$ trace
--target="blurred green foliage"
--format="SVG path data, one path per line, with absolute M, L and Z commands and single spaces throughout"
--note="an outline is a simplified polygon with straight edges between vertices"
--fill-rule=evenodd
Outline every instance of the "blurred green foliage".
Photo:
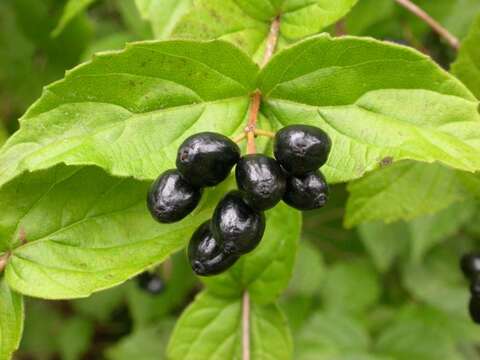
M 479 359 L 480 328 L 473 325 L 467 317 L 468 285 L 458 270 L 458 259 L 464 252 L 480 247 L 480 204 L 478 198 L 466 197 L 433 214 L 387 224 L 377 221 L 364 223 L 352 229 L 343 228 L 348 193 L 344 184 L 332 187 L 332 199 L 326 208 L 305 215 L 302 240 L 290 286 L 279 302 L 291 325 L 295 348 L 295 359 L 435 360 Z M 27 300 L 25 331 L 17 359 L 132 359 L 145 360 L 162 359 L 175 320 L 201 287 L 181 252 L 156 270 L 164 279 L 167 287 L 161 295 L 152 295 L 141 290 L 133 279 L 118 287 L 81 300 L 50 302 Z M 64 72 L 100 51 L 122 48 L 126 42 L 152 38 L 159 25 L 151 27 L 131 0 L 90 1 L 71 14 L 58 26 L 66 0 L 0 0 L 0 145 L 17 127 L 17 119 L 40 94 L 43 86 L 62 77 Z M 352 35 L 371 36 L 412 46 L 429 54 L 447 69 L 456 54 L 423 23 L 390 0 L 361 0 L 341 23 L 345 32 Z M 480 7 L 479 0 L 418 0 L 419 4 L 457 36 L 464 37 Z M 478 193 L 479 177 L 465 175 L 464 183 Z

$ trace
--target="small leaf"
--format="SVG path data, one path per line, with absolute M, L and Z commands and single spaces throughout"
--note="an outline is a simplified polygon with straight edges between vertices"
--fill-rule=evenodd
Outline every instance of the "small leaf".
M 161 275 L 165 284 L 165 288 L 162 293 L 154 295 L 150 294 L 144 290 L 139 288 L 138 284 L 134 278 L 127 286 L 127 302 L 133 322 L 134 328 L 143 328 L 152 326 L 174 310 L 179 308 L 184 304 L 185 300 L 191 292 L 195 284 L 195 278 L 186 258 L 184 250 L 170 257 L 168 266 L 171 267 L 170 274 L 168 279 Z
M 326 309 L 330 311 L 350 312 L 355 313 L 361 312 L 376 303 L 380 295 L 380 287 L 378 275 L 373 267 L 368 262 L 356 260 L 342 263 L 337 263 L 328 269 L 321 291 L 323 302 Z
M 211 360 L 240 359 L 242 352 L 241 348 L 242 340 L 242 304 L 240 299 L 226 299 L 213 296 L 208 291 L 198 295 L 194 302 L 185 310 L 176 325 L 167 350 L 168 358 L 172 360 L 190 360 L 207 359 Z M 273 304 L 261 305 L 251 302 L 250 307 L 250 348 L 251 358 L 257 360 L 275 359 L 280 360 L 291 359 L 292 347 L 290 334 L 286 320 L 277 306 Z
M 193 0 L 134 0 L 142 17 L 150 22 L 154 35 L 156 39 L 167 39 L 171 34 L 175 26 L 181 18 L 192 6 Z
M 456 203 L 445 209 L 432 215 L 422 217 L 414 220 L 408 224 L 411 233 L 410 252 L 411 262 L 418 262 L 422 259 L 423 255 L 435 245 L 458 232 L 461 227 L 468 222 L 473 217 L 475 210 L 475 204 L 470 201 Z
M 87 351 L 90 347 L 94 332 L 94 325 L 92 321 L 79 316 L 75 316 L 63 321 L 62 328 L 57 337 L 58 350 L 63 360 L 75 360 L 81 358 Z
M 80 66 L 68 73 L 65 79 L 55 83 L 46 88 L 43 95 L 27 112 L 21 120 L 21 128 L 10 139 L 0 151 L 0 185 L 23 172 L 43 169 L 62 162 L 71 165 L 98 165 L 115 175 L 130 176 L 143 179 L 154 179 L 163 170 L 173 165 L 178 145 L 189 135 L 202 131 L 216 131 L 229 136 L 238 133 L 244 127 L 249 101 L 249 94 L 255 87 L 257 67 L 247 56 L 230 44 L 220 41 L 200 43 L 185 41 L 168 41 L 130 44 L 124 51 L 107 53 L 98 56 L 91 62 Z
M 333 143 L 332 152 L 324 169 L 330 182 L 350 181 L 380 166 L 385 158 L 391 162 L 407 159 L 429 162 L 437 161 L 460 170 L 475 171 L 480 169 L 480 159 L 478 155 L 480 147 L 480 115 L 477 110 L 478 102 L 465 86 L 425 56 L 409 48 L 368 39 L 351 37 L 331 38 L 325 35 L 311 38 L 277 53 L 260 74 L 259 85 L 265 99 L 263 110 L 278 127 L 300 122 L 321 127 L 329 133 Z
M 471 27 L 468 36 L 463 41 L 457 58 L 454 64 L 452 64 L 452 73 L 462 80 L 477 97 L 480 98 L 480 51 L 478 45 L 480 42 L 480 16 L 478 16 Z
M 4 128 L 2 124 L 2 120 L 0 118 L 0 148 L 7 139 L 8 137 L 7 131 Z
M 267 223 L 265 234 L 259 246 L 251 253 L 244 256 L 227 272 L 211 278 L 205 278 L 204 280 L 210 292 L 221 296 L 238 297 L 243 293 L 244 289 L 248 289 L 251 297 L 257 303 L 269 303 L 274 301 L 287 286 L 292 274 L 301 227 L 301 216 L 299 212 L 280 203 L 273 209 L 266 213 Z
M 281 32 L 283 36 L 290 40 L 298 39 L 318 33 L 326 27 L 332 24 L 346 14 L 358 0 L 348 0 L 326 1 L 322 0 L 310 1 L 286 0 L 281 7 L 282 15 L 282 23 Z
M 358 230 L 362 241 L 376 266 L 381 272 L 385 272 L 389 270 L 397 258 L 406 252 L 410 238 L 410 233 L 407 225 L 403 222 L 399 222 L 388 224 L 381 222 L 373 222 L 369 223 L 363 223 L 358 226 Z
M 105 323 L 110 319 L 112 315 L 120 306 L 124 304 L 125 292 L 125 286 L 118 286 L 113 288 L 103 291 L 94 294 L 88 298 L 80 299 L 71 302 L 72 307 L 77 313 L 82 315 L 87 318 L 94 320 L 98 323 Z
M 8 286 L 3 276 L 0 276 L 0 360 L 6 360 L 10 359 L 13 353 L 19 346 L 23 330 L 24 312 L 23 297 L 20 295 L 12 291 Z
M 152 219 L 146 208 L 145 197 L 150 184 L 127 178 L 113 178 L 97 167 L 69 167 L 62 165 L 51 169 L 21 176 L 0 189 L 0 198 L 5 216 L 0 217 L 0 248 L 12 249 L 6 270 L 6 278 L 11 287 L 22 293 L 37 297 L 52 298 L 72 298 L 85 297 L 96 291 L 114 286 L 164 259 L 184 246 L 197 226 L 211 215 L 212 209 L 222 192 L 222 188 L 206 192 L 202 203 L 188 218 L 176 224 L 159 224 Z
M 293 275 L 290 280 L 287 292 L 290 294 L 311 296 L 317 292 L 321 285 L 326 272 L 324 261 L 319 250 L 309 243 L 304 241 L 302 241 L 299 246 L 294 268 Z
M 344 314 L 338 313 L 331 313 L 317 312 L 304 326 L 300 331 L 295 338 L 295 360 L 334 359 L 375 359 L 367 356 L 368 349 L 370 342 L 369 336 L 366 328 L 358 321 Z
M 431 360 L 444 359 L 459 360 L 464 359 L 457 350 L 455 341 L 451 337 L 444 320 L 433 324 L 425 319 L 422 312 L 416 312 L 414 316 L 405 316 L 402 314 L 396 319 L 385 329 L 381 333 L 375 347 L 375 351 L 389 358 L 397 360 Z
M 154 326 L 136 331 L 129 335 L 121 339 L 118 343 L 107 349 L 106 354 L 106 358 L 109 360 L 129 360 L 133 359 L 150 360 L 161 360 L 166 359 L 166 349 L 169 336 L 174 324 L 173 320 L 165 319 Z
M 69 0 L 65 6 L 61 17 L 56 27 L 52 32 L 53 37 L 59 36 L 71 20 L 84 11 L 96 0 Z
M 178 1 L 166 0 L 136 0 L 141 13 L 150 20 L 157 38 L 163 39 L 168 36 L 201 40 L 220 39 L 231 42 L 243 49 L 257 61 L 261 60 L 269 30 L 271 21 L 278 15 L 280 16 L 280 38 L 278 46 L 282 47 L 287 43 L 317 33 L 346 14 L 357 0 L 341 0 L 333 1 L 315 0 L 306 2 L 293 0 L 279 1 L 259 0 L 201 0 L 197 1 L 187 0 Z
M 420 300 L 440 310 L 466 317 L 469 294 L 468 287 L 458 266 L 458 260 L 461 254 L 453 252 L 457 256 L 452 256 L 452 251 L 445 247 L 437 249 L 426 258 L 423 263 L 419 264 L 406 263 L 403 270 L 403 281 L 404 285 L 416 299 Z
M 403 219 L 409 220 L 422 215 L 431 214 L 443 209 L 455 202 L 462 201 L 466 195 L 464 187 L 457 176 L 461 173 L 437 164 L 428 164 L 403 161 L 370 173 L 348 185 L 350 196 L 348 200 L 345 221 L 346 226 L 351 227 L 363 222 L 378 220 L 389 222 Z

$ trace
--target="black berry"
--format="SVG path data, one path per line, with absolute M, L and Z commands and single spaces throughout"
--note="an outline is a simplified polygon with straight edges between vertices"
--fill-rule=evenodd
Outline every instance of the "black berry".
M 274 153 L 275 157 L 280 163 L 286 171 L 294 175 L 303 175 L 308 172 L 316 170 L 326 162 L 331 148 L 331 141 L 328 135 L 322 130 L 316 127 L 305 125 L 292 125 L 283 128 L 277 132 L 274 142 Z
M 472 296 L 475 296 L 480 298 L 480 274 L 478 274 L 471 279 L 470 290 Z
M 189 214 L 199 203 L 201 196 L 201 190 L 196 188 L 186 181 L 179 171 L 171 169 L 164 172 L 152 185 L 147 197 L 147 204 L 151 214 L 158 221 L 162 223 L 169 223 L 181 220 Z
M 274 159 L 264 155 L 256 154 L 243 156 L 237 164 L 235 173 L 237 185 L 247 203 L 258 210 L 266 210 L 275 206 L 282 198 L 284 194 L 286 185 L 286 178 L 284 173 L 280 166 Z
M 177 169 L 182 173 L 189 182 L 198 187 L 204 187 L 217 185 L 225 179 L 229 174 L 232 168 L 238 161 L 240 157 L 240 149 L 233 141 L 221 134 L 209 132 L 204 132 L 188 137 L 181 145 L 178 150 L 176 162 Z
M 461 269 L 466 277 L 470 279 L 475 279 L 476 275 L 480 275 L 480 254 L 476 253 L 470 253 L 463 255 L 461 259 L 460 264 Z
M 142 289 L 152 294 L 157 295 L 164 291 L 165 285 L 161 277 L 158 275 L 147 271 L 137 276 L 137 280 L 138 286 Z
M 470 315 L 472 319 L 475 323 L 480 324 L 480 297 L 471 296 L 469 304 L 469 309 Z
M 190 264 L 193 270 L 197 275 L 206 276 L 218 274 L 226 270 L 236 262 L 238 258 L 236 255 L 224 253 L 222 244 L 214 238 L 210 228 L 210 221 L 207 221 L 200 226 L 193 234 L 188 246 L 188 256 Z
M 286 191 L 284 195 L 283 200 L 289 205 L 300 210 L 310 210 L 323 207 L 326 203 L 328 199 L 328 186 L 322 172 L 318 171 L 311 172 L 301 176 L 289 176 L 287 179 Z
M 239 191 L 231 191 L 220 201 L 215 210 L 212 219 L 212 231 L 215 237 L 223 242 L 224 252 L 239 255 L 247 253 L 253 250 L 259 243 L 264 233 L 265 227 L 265 218 L 262 212 L 255 210 L 244 201 Z

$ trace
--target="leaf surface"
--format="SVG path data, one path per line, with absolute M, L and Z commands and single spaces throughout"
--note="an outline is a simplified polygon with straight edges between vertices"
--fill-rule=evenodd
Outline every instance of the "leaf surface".
M 2 216 L 0 222 L 0 243 L 3 249 L 12 251 L 6 270 L 6 280 L 15 290 L 31 296 L 49 298 L 70 298 L 85 297 L 96 291 L 111 287 L 122 282 L 152 265 L 160 262 L 184 246 L 197 226 L 210 216 L 219 195 L 212 191 L 206 192 L 201 204 L 190 216 L 176 224 L 160 224 L 154 221 L 146 208 L 145 197 L 150 184 L 127 178 L 116 178 L 95 167 L 69 167 L 61 165 L 52 169 L 24 175 L 7 184 L 0 192 L 0 197 L 6 216 Z
M 21 128 L 5 145 L 0 152 L 0 185 L 27 170 L 32 171 L 50 167 L 61 162 L 71 165 L 97 164 L 115 175 L 130 176 L 143 179 L 155 179 L 160 172 L 173 165 L 178 145 L 189 135 L 203 131 L 216 131 L 229 136 L 243 128 L 249 101 L 249 93 L 254 89 L 257 70 L 257 66 L 233 45 L 219 41 L 201 43 L 186 41 L 168 41 L 153 43 L 138 43 L 127 47 L 124 51 L 105 53 L 69 72 L 64 80 L 55 83 L 46 88 L 43 95 L 27 112 L 21 120 Z
M 324 169 L 330 182 L 350 181 L 384 164 L 404 159 L 411 159 L 426 162 L 439 162 L 461 170 L 474 171 L 480 169 L 480 115 L 477 110 L 478 102 L 465 86 L 426 57 L 409 48 L 370 39 L 350 37 L 332 38 L 328 36 L 316 36 L 277 53 L 260 74 L 259 86 L 266 100 L 262 110 L 278 127 L 298 123 L 305 123 L 321 127 L 329 133 L 333 143 L 332 152 Z
M 462 42 L 456 61 L 452 65 L 452 73 L 460 79 L 463 83 L 467 85 L 472 92 L 480 99 L 480 50 L 478 45 L 480 42 L 480 15 L 478 18 L 473 22 L 468 35 Z
M 370 173 L 348 185 L 350 196 L 348 200 L 345 221 L 346 226 L 350 227 L 365 222 L 379 220 L 390 222 L 403 219 L 408 220 L 422 215 L 431 214 L 443 209 L 456 202 L 464 200 L 467 195 L 463 184 L 459 178 L 459 173 L 453 170 L 437 164 L 428 164 L 403 161 Z
M 358 0 L 340 0 L 336 1 L 322 0 L 302 1 L 294 0 L 237 0 L 183 0 L 179 1 L 165 0 L 136 0 L 137 7 L 142 15 L 149 20 L 157 39 L 164 39 L 168 36 L 201 40 L 221 39 L 234 43 L 260 62 L 262 57 L 271 22 L 279 14 L 281 18 L 279 48 L 288 43 L 318 33 L 323 29 L 336 21 L 347 13 Z
M 10 289 L 3 276 L 0 276 L 0 356 L 0 360 L 9 360 L 14 352 L 19 346 L 23 330 L 24 312 L 23 297 Z
M 219 360 L 227 359 L 238 360 L 242 358 L 241 346 L 242 342 L 242 304 L 240 299 L 227 299 L 213 296 L 208 292 L 202 292 L 195 300 L 183 313 L 176 325 L 167 350 L 168 358 L 174 360 L 198 360 L 202 359 Z M 261 360 L 286 360 L 291 358 L 292 348 L 291 338 L 286 319 L 275 304 L 261 305 L 252 302 L 250 317 L 250 351 L 252 359 Z
M 65 6 L 61 17 L 56 27 L 52 32 L 52 36 L 56 37 L 62 32 L 71 20 L 84 11 L 96 0 L 69 0 Z

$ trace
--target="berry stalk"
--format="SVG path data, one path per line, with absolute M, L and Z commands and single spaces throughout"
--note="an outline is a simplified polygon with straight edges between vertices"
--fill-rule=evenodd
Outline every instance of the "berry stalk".
M 251 104 L 249 118 L 247 126 L 245 129 L 247 140 L 247 154 L 256 154 L 255 135 L 256 125 L 257 123 L 261 100 L 261 94 L 258 90 L 253 94 Z M 277 45 L 279 35 L 280 25 L 280 16 L 276 16 L 273 20 L 271 24 L 263 59 L 261 65 L 262 67 L 266 65 L 272 57 Z

